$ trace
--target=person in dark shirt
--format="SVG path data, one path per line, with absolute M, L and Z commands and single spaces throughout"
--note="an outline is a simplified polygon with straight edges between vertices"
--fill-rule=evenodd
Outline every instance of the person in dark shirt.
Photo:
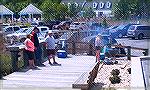
M 39 43 L 39 39 L 38 38 L 37 33 L 39 33 L 39 29 L 36 27 L 35 26 L 32 32 L 33 38 L 32 36 L 31 40 L 34 44 L 35 48 L 35 59 L 36 57 L 35 61 L 35 65 L 40 66 L 44 66 L 46 65 L 42 64 L 42 51 L 41 47 Z

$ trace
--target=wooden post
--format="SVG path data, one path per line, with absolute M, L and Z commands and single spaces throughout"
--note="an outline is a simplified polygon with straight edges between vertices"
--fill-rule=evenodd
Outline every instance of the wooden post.
M 12 71 L 14 72 L 18 70 L 18 55 L 19 51 L 10 51 L 11 53 L 12 65 Z
M 72 41 L 72 54 L 75 55 L 76 51 L 75 41 Z
M 146 49 L 144 55 L 144 56 L 148 56 L 148 49 Z
M 24 66 L 22 67 L 27 68 L 28 64 L 29 64 L 28 61 L 28 57 L 26 52 L 24 48 L 23 50 L 23 54 Z
M 91 42 L 89 45 L 89 52 L 88 53 L 89 55 L 93 55 L 92 52 L 93 50 Z
M 131 60 L 131 46 L 127 46 L 127 59 L 130 60 Z
M 0 54 L 0 67 L 1 65 L 0 70 L 0 79 L 2 79 L 2 66 L 1 59 L 2 59 Z

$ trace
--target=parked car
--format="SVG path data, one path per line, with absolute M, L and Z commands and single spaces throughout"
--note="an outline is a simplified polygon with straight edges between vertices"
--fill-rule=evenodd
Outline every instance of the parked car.
M 124 36 L 127 36 L 127 32 L 130 26 L 135 25 L 139 25 L 137 24 L 124 24 L 126 25 L 123 24 L 121 25 L 120 25 L 116 28 L 115 29 L 111 29 L 109 32 L 113 38 L 120 38 Z
M 48 28 L 51 30 L 52 30 L 54 25 L 57 25 L 61 22 L 57 20 L 56 21 L 52 21 L 46 22 L 44 26 L 50 27 Z
M 106 34 L 109 35 L 109 32 L 113 29 L 117 28 L 119 26 L 117 25 L 113 25 L 115 26 L 111 26 L 108 28 L 104 29 L 102 34 Z
M 92 22 L 93 23 L 89 23 L 89 26 L 91 30 L 95 30 L 99 27 L 103 27 L 102 26 L 100 23 Z
M 65 30 L 69 30 L 70 24 L 70 22 L 68 21 L 63 21 L 57 25 L 53 25 L 53 28 L 52 29 Z
M 70 41 L 79 41 L 88 36 L 97 35 L 98 33 L 98 31 L 96 30 L 83 30 L 79 31 L 74 31 L 70 32 L 70 31 L 64 33 L 59 39 L 64 39 Z
M 31 28 L 25 28 L 21 30 L 17 31 L 14 33 L 6 35 L 6 38 L 7 42 L 11 42 L 13 41 L 14 42 L 19 42 L 17 41 L 22 42 L 25 40 L 26 36 L 27 35 L 31 33 L 34 27 L 29 27 Z M 46 33 L 49 31 L 49 28 L 45 26 L 40 26 L 42 27 L 36 27 L 38 28 L 40 33 L 38 33 L 38 39 L 39 37 L 42 41 L 43 39 L 40 38 L 45 38 Z M 11 40 L 12 40 L 12 41 L 11 41 Z
M 130 27 L 128 31 L 127 36 L 132 38 L 133 39 L 143 39 L 143 37 L 150 37 L 150 26 L 146 25 L 134 25 Z
M 68 29 L 73 30 L 80 30 L 78 29 L 84 30 L 82 29 L 87 29 L 88 26 L 87 26 L 86 22 L 74 22 L 70 24 L 70 28 Z
M 19 26 L 6 26 L 3 30 L 5 35 L 10 34 L 21 29 L 20 28 Z

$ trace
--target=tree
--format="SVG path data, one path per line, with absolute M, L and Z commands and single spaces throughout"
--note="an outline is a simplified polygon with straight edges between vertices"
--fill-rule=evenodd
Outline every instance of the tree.
M 91 18 L 95 16 L 95 13 L 91 7 L 89 8 L 87 8 L 83 9 L 84 13 L 83 12 L 83 17 L 87 18 L 85 17 L 90 18 Z
M 43 15 L 45 21 L 48 21 L 53 19 L 58 20 L 64 20 L 66 15 L 69 13 L 67 12 L 68 10 L 67 6 L 63 4 L 55 3 L 53 3 L 53 2 L 49 0 L 45 0 L 41 5 L 40 7 L 44 14 Z
M 68 8 L 69 16 L 72 17 L 78 17 L 76 16 L 80 13 L 81 9 L 81 8 L 78 4 L 77 7 L 75 3 L 71 3 Z
M 128 0 L 120 0 L 118 3 L 114 4 L 114 12 L 115 18 L 120 20 L 121 19 L 127 19 L 129 16 L 129 9 L 130 11 L 129 6 Z

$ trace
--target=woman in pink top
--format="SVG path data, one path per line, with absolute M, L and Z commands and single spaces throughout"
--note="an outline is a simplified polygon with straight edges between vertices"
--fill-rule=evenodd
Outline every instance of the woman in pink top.
M 34 63 L 34 49 L 35 51 L 34 43 L 30 40 L 32 35 L 30 34 L 26 36 L 28 37 L 27 38 L 24 42 L 25 46 L 25 50 L 29 59 L 29 66 L 32 70 L 33 69 L 37 68 Z

